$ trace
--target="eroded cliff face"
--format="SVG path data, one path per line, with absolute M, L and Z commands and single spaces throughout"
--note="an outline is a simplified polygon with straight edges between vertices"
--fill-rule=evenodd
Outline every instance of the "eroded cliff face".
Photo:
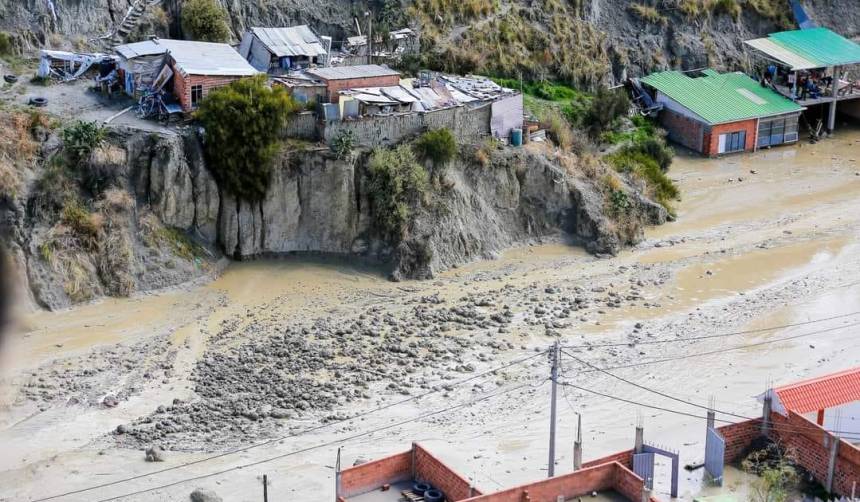
M 325 148 L 282 152 L 277 159 L 265 199 L 255 203 L 239 200 L 222 190 L 206 166 L 197 135 L 163 135 L 113 129 L 108 143 L 89 158 L 90 165 L 100 162 L 118 177 L 112 187 L 90 198 L 82 192 L 77 198 L 84 207 L 79 216 L 69 216 L 67 209 L 52 218 L 36 215 L 41 173 L 37 173 L 30 187 L 5 212 L 16 228 L 13 246 L 25 268 L 35 302 L 52 310 L 105 295 L 119 296 L 178 284 L 217 270 L 219 256 L 242 259 L 290 253 L 323 253 L 359 256 L 388 265 L 393 278 L 430 278 L 435 273 L 461 263 L 494 257 L 510 246 L 568 235 L 594 253 L 613 253 L 641 238 L 644 225 L 665 222 L 666 211 L 641 196 L 634 186 L 624 185 L 634 202 L 622 225 L 610 212 L 599 178 L 575 174 L 561 167 L 548 148 L 497 149 L 488 164 L 478 164 L 465 152 L 445 168 L 424 200 L 414 208 L 405 239 L 391 243 L 377 230 L 367 191 L 367 151 L 340 160 Z M 45 160 L 57 151 L 56 141 L 47 141 Z

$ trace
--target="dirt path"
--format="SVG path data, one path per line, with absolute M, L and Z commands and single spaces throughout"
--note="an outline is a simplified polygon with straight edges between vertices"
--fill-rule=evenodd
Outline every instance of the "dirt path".
M 172 448 L 164 464 L 144 463 L 142 451 L 119 447 L 110 432 L 175 401 L 200 401 L 192 375 L 198 360 L 261 348 L 293 326 L 312 326 L 308 339 L 318 342 L 314 325 L 340 330 L 368 319 L 403 330 L 435 351 L 441 343 L 453 356 L 440 366 L 403 377 L 420 388 L 469 377 L 455 368 L 469 363 L 480 370 L 547 346 L 558 336 L 567 344 L 630 342 L 614 348 L 571 348 L 572 355 L 602 367 L 641 365 L 616 372 L 648 386 L 704 405 L 712 395 L 719 409 L 753 417 L 760 411 L 754 399 L 768 380 L 782 382 L 859 363 L 860 341 L 854 335 L 860 315 L 709 341 L 681 342 L 685 337 L 794 324 L 860 311 L 860 131 L 846 131 L 830 141 L 713 160 L 678 158 L 671 172 L 683 189 L 678 221 L 649 231 L 645 243 L 613 259 L 600 260 L 562 244 L 512 250 L 499 260 L 467 265 L 428 282 L 389 283 L 377 270 L 337 260 L 289 260 L 237 264 L 208 286 L 122 301 L 109 301 L 58 314 L 37 314 L 26 320 L 27 329 L 5 354 L 4 410 L 0 417 L 0 500 L 28 500 L 177 465 L 228 447 L 229 431 L 184 429 L 164 437 Z M 235 466 L 330 441 L 526 382 L 535 383 L 505 396 L 343 443 L 345 464 L 406 449 L 411 441 L 422 441 L 485 490 L 545 476 L 548 400 L 545 362 L 540 357 L 526 365 L 348 423 L 209 462 L 57 500 L 98 500 Z M 575 412 L 583 415 L 586 460 L 630 446 L 638 414 L 645 418 L 646 438 L 680 450 L 683 463 L 701 458 L 704 424 L 702 420 L 624 403 L 566 386 L 562 403 L 559 470 L 569 469 Z M 332 499 L 335 445 L 131 498 L 126 500 L 185 500 L 194 486 L 208 486 L 230 501 L 260 501 L 260 475 L 268 473 L 273 495 L 295 501 Z M 567 358 L 563 378 L 575 385 L 634 401 L 701 415 L 704 411 L 631 387 Z M 248 433 L 262 441 L 313 425 L 330 410 L 306 410 L 287 420 L 252 421 Z M 403 398 L 371 380 L 367 398 L 336 404 L 335 412 L 353 413 Z M 700 474 L 683 473 L 682 499 L 700 491 Z M 96 361 L 112 362 L 96 375 L 65 373 Z M 107 409 L 97 404 L 109 393 L 119 394 L 119 406 Z M 504 311 L 512 317 L 500 325 L 478 320 Z M 43 392 L 51 399 L 21 400 L 21 392 Z M 736 346 L 798 336 L 784 341 L 735 350 Z M 423 322 L 436 334 L 421 339 Z M 452 308 L 474 313 L 454 319 Z M 638 343 L 651 340 L 672 340 L 658 346 Z M 183 416 L 177 409 L 153 416 Z M 455 353 L 451 343 L 469 341 Z M 665 482 L 657 481 L 658 493 L 668 490 Z M 416 312 L 438 316 L 416 319 Z

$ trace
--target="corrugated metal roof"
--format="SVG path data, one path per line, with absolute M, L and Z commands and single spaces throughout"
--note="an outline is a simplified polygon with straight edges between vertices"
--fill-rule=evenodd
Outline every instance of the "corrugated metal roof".
M 817 63 L 806 59 L 799 55 L 784 48 L 769 38 L 760 38 L 744 42 L 748 45 L 758 50 L 779 61 L 793 70 L 802 70 L 820 67 Z
M 838 406 L 860 400 L 860 367 L 850 369 L 795 383 L 774 389 L 783 407 L 787 410 L 802 414 Z
M 358 78 L 380 77 L 385 76 L 399 75 L 399 72 L 380 65 L 359 65 L 357 66 L 332 67 L 308 69 L 305 73 L 326 80 L 340 80 Z
M 292 27 L 276 28 L 265 28 L 257 27 L 251 28 L 251 32 L 277 57 L 298 56 L 313 57 L 326 54 L 326 50 L 319 39 L 306 24 Z
M 712 70 L 706 70 L 703 76 L 691 77 L 677 71 L 669 71 L 651 74 L 641 79 L 642 82 L 656 89 L 711 124 L 717 124 L 802 111 L 802 107 L 771 90 L 763 87 L 758 83 L 742 73 L 732 73 L 720 74 Z
M 772 44 L 762 44 L 759 39 L 746 42 L 752 46 L 795 70 L 854 64 L 860 63 L 860 45 L 837 34 L 826 28 L 812 28 L 810 29 L 786 31 L 770 34 L 765 40 L 769 40 Z
M 197 75 L 248 76 L 259 73 L 235 50 L 228 44 L 166 39 L 158 39 L 150 41 L 140 42 L 115 47 L 115 51 L 127 59 L 131 59 L 135 57 L 169 53 L 176 63 L 177 67 L 184 73 Z

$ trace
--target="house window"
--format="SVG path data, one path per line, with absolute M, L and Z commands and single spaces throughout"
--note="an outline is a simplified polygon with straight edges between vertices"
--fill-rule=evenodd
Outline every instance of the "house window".
M 746 131 L 738 131 L 719 135 L 718 154 L 742 151 L 745 149 L 745 141 Z
M 798 135 L 798 115 L 793 115 L 789 116 L 782 116 L 775 118 L 765 119 L 761 119 L 758 131 L 758 146 L 761 147 L 777 145 L 797 141 Z
M 202 100 L 203 96 L 203 85 L 193 85 L 191 88 L 191 106 L 195 108 L 199 106 L 199 104 Z

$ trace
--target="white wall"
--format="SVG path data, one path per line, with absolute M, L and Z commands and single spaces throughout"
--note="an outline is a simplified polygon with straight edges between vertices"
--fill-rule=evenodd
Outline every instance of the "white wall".
M 856 443 L 860 442 L 860 401 L 855 401 L 841 406 L 825 409 L 825 418 L 823 427 L 828 430 L 841 431 L 845 432 L 839 436 L 847 436 L 845 439 L 852 443 Z M 817 420 L 817 412 L 813 412 L 803 416 L 814 422 Z

